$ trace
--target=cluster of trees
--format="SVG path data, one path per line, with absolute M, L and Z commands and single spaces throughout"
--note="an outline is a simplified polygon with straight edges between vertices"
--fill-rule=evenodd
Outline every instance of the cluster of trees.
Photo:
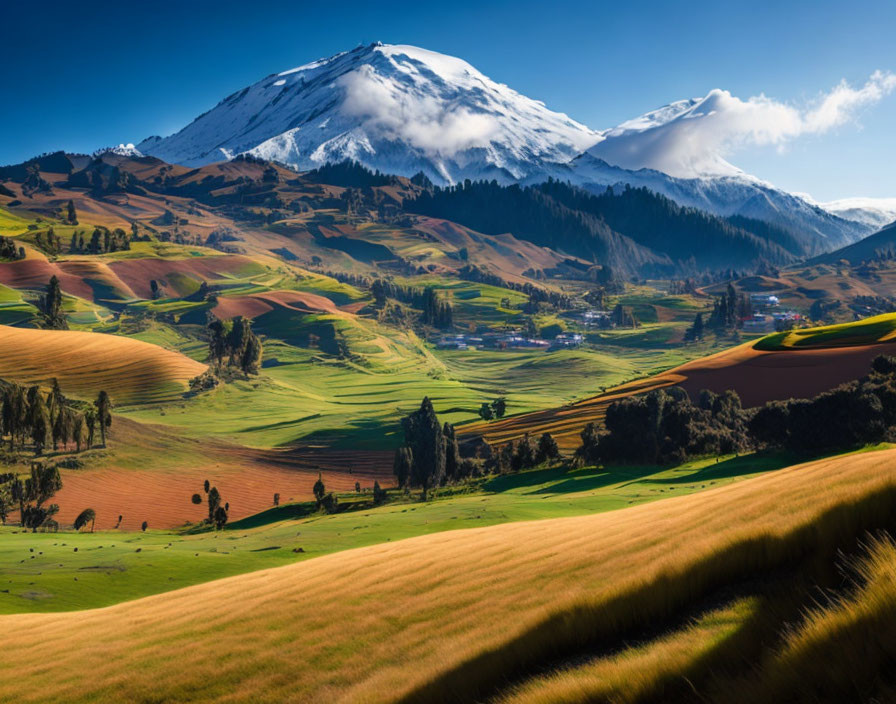
M 0 259 L 13 260 L 20 260 L 25 258 L 25 252 L 24 247 L 17 247 L 13 239 L 0 236 Z
M 714 303 L 713 309 L 708 322 L 708 326 L 716 330 L 729 330 L 741 327 L 743 320 L 752 316 L 752 307 L 749 297 L 744 294 L 739 295 L 733 285 L 729 283 L 724 293 L 720 294 Z
M 95 430 L 99 427 L 103 446 L 106 445 L 106 430 L 112 423 L 112 405 L 110 396 L 102 390 L 92 406 L 71 403 L 62 393 L 58 381 L 54 379 L 49 393 L 45 396 L 39 386 L 26 387 L 10 382 L 0 381 L 2 389 L 2 432 L 8 439 L 10 452 L 17 447 L 24 449 L 29 440 L 38 457 L 51 443 L 54 451 L 67 450 L 70 444 L 74 444 L 77 452 L 91 448 L 94 442 Z
M 638 328 L 640 324 L 635 316 L 632 307 L 624 306 L 620 303 L 615 306 L 610 317 L 612 324 L 621 328 Z
M 479 410 L 479 414 L 482 419 L 487 421 L 490 420 L 503 418 L 506 412 L 506 399 L 501 397 L 489 403 L 487 402 L 483 402 Z
M 118 227 L 113 230 L 103 227 L 95 227 L 89 240 L 85 240 L 85 231 L 73 232 L 68 250 L 73 253 L 79 253 L 100 254 L 112 252 L 130 250 L 131 234 Z
M 242 316 L 237 317 L 229 321 L 223 321 L 211 316 L 207 326 L 209 341 L 209 359 L 211 364 L 219 368 L 228 367 L 239 369 L 246 374 L 257 374 L 261 363 L 263 348 L 260 340 L 251 329 L 251 320 Z
M 702 391 L 695 405 L 683 388 L 674 387 L 652 391 L 644 395 L 625 398 L 610 405 L 604 420 L 605 430 L 600 432 L 593 422 L 581 432 L 582 444 L 576 455 L 587 463 L 646 463 L 653 464 L 680 463 L 693 456 L 726 454 L 746 449 L 750 444 L 747 432 L 749 413 L 744 410 L 736 393 L 732 391 L 717 395 L 709 391 Z
M 402 420 L 405 444 L 396 451 L 393 468 L 400 488 L 421 488 L 425 497 L 428 490 L 470 475 L 473 470 L 473 461 L 461 459 L 454 427 L 448 423 L 440 424 L 429 397 L 425 397 L 419 409 Z
M 318 509 L 330 513 L 335 513 L 338 505 L 338 497 L 332 492 L 328 492 L 322 479 L 322 474 L 320 473 L 312 489 Z
M 319 183 L 338 186 L 346 188 L 358 188 L 394 185 L 400 183 L 399 177 L 392 175 L 382 174 L 378 171 L 371 171 L 359 163 L 353 160 L 347 160 L 336 163 L 328 163 L 304 174 L 304 178 Z
M 453 307 L 449 300 L 440 295 L 435 289 L 430 287 L 424 290 L 421 306 L 422 311 L 421 318 L 421 322 L 426 325 L 441 329 L 447 329 L 453 327 Z
M 730 390 L 720 395 L 706 390 L 700 393 L 697 403 L 693 403 L 686 391 L 678 387 L 652 391 L 645 395 L 626 398 L 611 404 L 607 411 L 604 430 L 590 424 L 582 431 L 582 445 L 576 454 L 584 463 L 678 463 L 697 456 L 725 454 L 751 449 L 783 449 L 803 453 L 844 450 L 896 438 L 896 357 L 879 356 L 873 361 L 870 375 L 807 399 L 773 401 L 757 409 L 744 409 L 737 394 Z
M 546 432 L 536 441 L 531 438 L 528 433 L 522 438 L 516 441 L 511 441 L 503 445 L 494 458 L 494 470 L 500 473 L 516 472 L 560 459 L 560 453 L 558 444 L 551 434 Z
M 422 306 L 423 302 L 424 292 L 422 288 L 397 284 L 390 279 L 377 278 L 369 286 L 374 302 L 377 307 L 383 307 L 386 303 L 388 299 L 393 299 L 418 308 Z
M 206 499 L 208 511 L 207 523 L 215 526 L 216 530 L 221 530 L 226 525 L 229 515 L 229 503 L 223 501 L 219 491 L 216 487 L 210 485 L 209 479 L 204 481 L 203 490 L 206 495 Z M 202 504 L 203 500 L 200 494 L 196 493 L 191 496 L 192 503 L 196 505 Z M 280 495 L 276 495 L 278 500 Z
M 35 233 L 35 246 L 39 249 L 51 255 L 59 254 L 62 248 L 62 241 L 51 226 L 45 233 L 39 232 Z
M 58 530 L 58 524 L 53 517 L 59 512 L 59 505 L 47 503 L 63 487 L 58 468 L 54 465 L 45 465 L 35 461 L 31 466 L 30 475 L 23 480 L 15 474 L 0 474 L 0 518 L 5 524 L 10 508 L 18 507 L 22 526 L 35 532 L 40 528 L 47 530 Z
M 424 398 L 420 408 L 402 420 L 405 442 L 395 453 L 393 470 L 400 488 L 422 488 L 424 500 L 430 489 L 474 476 L 480 476 L 482 472 L 507 472 L 520 470 L 558 459 L 560 454 L 558 445 L 548 432 L 535 441 L 526 436 L 520 440 L 508 442 L 494 455 L 485 443 L 486 460 L 462 457 L 458 443 L 454 426 L 448 423 L 440 423 L 429 398 Z M 495 404 L 503 410 L 503 399 L 499 399 Z
M 872 363 L 871 373 L 862 379 L 847 383 L 813 398 L 772 402 L 757 410 L 750 419 L 749 428 L 754 443 L 759 447 L 777 447 L 803 453 L 845 449 L 892 439 L 896 430 L 896 358 L 889 356 L 878 356 Z

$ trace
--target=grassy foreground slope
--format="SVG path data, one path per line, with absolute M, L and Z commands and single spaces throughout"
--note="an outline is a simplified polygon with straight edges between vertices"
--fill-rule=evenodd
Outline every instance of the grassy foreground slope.
M 0 326 L 0 378 L 27 384 L 48 384 L 55 376 L 66 394 L 87 399 L 93 399 L 100 390 L 106 390 L 117 404 L 134 404 L 179 398 L 187 389 L 187 382 L 204 371 L 206 366 L 181 354 L 147 343 L 118 336 L 76 331 L 41 330 Z
M 248 574 L 94 611 L 59 614 L 25 614 L 2 617 L 4 670 L 17 674 L 4 683 L 3 697 L 19 702 L 59 699 L 67 701 L 472 701 L 499 694 L 508 685 L 565 655 L 580 657 L 622 644 L 686 611 L 716 603 L 719 588 L 773 576 L 799 565 L 832 560 L 838 549 L 852 549 L 865 530 L 889 527 L 896 512 L 896 451 L 887 450 L 812 462 L 706 492 L 602 514 L 447 532 L 325 556 L 302 563 Z M 733 607 L 727 618 L 739 619 L 748 606 Z
M 311 502 L 270 506 L 271 496 L 266 492 L 261 514 L 246 516 L 253 484 L 282 489 L 284 502 L 293 498 L 285 489 L 303 482 L 306 495 L 318 474 L 291 467 L 279 469 L 281 476 L 270 476 L 278 468 L 229 461 L 225 469 L 203 468 L 231 505 L 233 523 L 223 532 L 177 533 L 153 530 L 164 526 L 162 510 L 190 510 L 190 520 L 199 521 L 206 515 L 206 505 L 192 506 L 188 497 L 201 486 L 202 474 L 191 471 L 196 462 L 187 455 L 173 459 L 175 469 L 139 474 L 125 471 L 66 472 L 66 485 L 57 497 L 69 522 L 87 504 L 97 509 L 97 527 L 111 528 L 120 509 L 126 513 L 122 526 L 136 531 L 104 530 L 93 533 L 20 533 L 16 527 L 0 528 L 0 564 L 9 566 L 0 578 L 0 614 L 95 608 L 255 570 L 297 562 L 335 552 L 449 530 L 489 526 L 512 521 L 546 519 L 602 512 L 707 489 L 787 465 L 784 457 L 751 455 L 693 461 L 674 468 L 638 467 L 586 468 L 571 470 L 558 466 L 484 479 L 478 483 L 423 503 L 396 502 L 371 508 L 371 478 L 356 474 L 344 476 L 353 482 L 357 476 L 366 494 L 340 494 L 340 504 L 356 510 L 327 515 L 320 514 Z M 158 496 L 161 506 L 144 506 L 128 496 Z M 335 473 L 323 472 L 327 488 L 340 488 Z M 144 518 L 150 521 L 150 531 L 136 530 Z M 152 475 L 164 488 L 143 483 Z M 250 475 L 250 481 L 230 474 Z

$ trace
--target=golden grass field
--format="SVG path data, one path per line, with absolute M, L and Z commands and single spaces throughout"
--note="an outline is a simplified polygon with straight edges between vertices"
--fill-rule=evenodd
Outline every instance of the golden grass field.
M 471 701 L 512 694 L 506 687 L 559 654 L 587 653 L 595 644 L 620 645 L 643 626 L 659 624 L 711 598 L 718 588 L 833 554 L 838 547 L 850 547 L 865 530 L 891 526 L 896 515 L 896 449 L 818 460 L 701 493 L 596 515 L 507 524 L 486 528 L 452 531 L 334 554 L 294 565 L 247 574 L 93 611 L 0 617 L 4 643 L 1 668 L 7 673 L 0 700 L 12 702 L 96 702 Z M 710 611 L 702 627 L 717 630 L 751 608 L 748 600 Z M 675 664 L 657 655 L 643 659 L 642 679 Z M 677 657 L 683 664 L 698 656 L 678 639 Z M 558 687 L 546 701 L 583 701 Z M 226 532 L 219 539 L 226 550 Z
M 188 381 L 205 370 L 206 366 L 179 353 L 151 344 L 123 337 L 89 332 L 41 330 L 0 326 L 0 378 L 24 384 L 48 384 L 55 377 L 66 395 L 92 401 L 100 390 L 107 390 L 116 406 L 178 399 L 188 388 Z

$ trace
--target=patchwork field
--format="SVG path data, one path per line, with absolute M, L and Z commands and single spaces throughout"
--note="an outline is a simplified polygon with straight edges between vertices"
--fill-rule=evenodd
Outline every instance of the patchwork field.
M 764 647 L 747 603 L 718 606 L 718 589 L 744 580 L 781 579 L 783 568 L 834 559 L 838 548 L 854 549 L 864 530 L 890 527 L 896 506 L 894 450 L 816 461 L 702 493 L 602 514 L 446 532 L 344 552 L 305 562 L 226 579 L 99 610 L 61 614 L 25 614 L 5 616 L 5 664 L 19 674 L 4 690 L 4 696 L 24 702 L 56 697 L 69 701 L 208 701 L 223 697 L 231 701 L 279 701 L 293 697 L 308 701 L 472 701 L 510 693 L 507 688 L 563 657 L 589 668 L 606 646 L 624 647 L 631 636 L 709 603 L 728 610 L 714 619 L 727 619 L 749 647 L 774 653 L 775 636 Z M 689 685 L 711 698 L 740 677 L 762 677 L 765 671 L 737 668 L 723 679 L 693 677 Z M 678 675 L 695 674 L 701 651 L 679 650 Z M 554 701 L 579 701 L 557 689 Z M 826 676 L 834 679 L 839 671 L 829 667 Z M 662 675 L 653 668 L 641 676 Z M 812 590 L 798 592 L 810 601 Z

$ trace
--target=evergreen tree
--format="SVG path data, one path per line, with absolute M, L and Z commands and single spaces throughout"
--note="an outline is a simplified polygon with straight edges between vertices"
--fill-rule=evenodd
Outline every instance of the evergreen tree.
M 208 519 L 209 523 L 214 523 L 215 521 L 217 511 L 221 506 L 221 497 L 219 492 L 216 487 L 211 487 L 207 495 L 208 513 Z
M 408 486 L 413 464 L 413 457 L 411 447 L 403 446 L 396 449 L 393 465 L 393 472 L 397 479 L 400 488 L 404 488 Z
M 320 472 L 318 478 L 313 487 L 313 494 L 315 497 L 318 506 L 320 506 L 326 494 L 326 490 L 325 486 L 323 482 L 321 473 Z
M 425 493 L 429 488 L 439 485 L 445 477 L 445 466 L 446 456 L 443 432 L 429 397 L 425 397 L 419 409 L 402 420 L 406 446 L 410 448 L 412 456 L 412 462 L 410 476 L 410 485 L 423 487 Z
M 62 311 L 62 294 L 58 279 L 54 274 L 47 285 L 45 293 L 40 300 L 40 308 L 44 318 L 44 322 L 45 326 L 51 329 L 68 329 L 67 323 Z
M 69 224 L 73 225 L 77 225 L 78 223 L 77 215 L 75 206 L 72 200 L 70 199 L 67 204 L 67 219 Z
M 111 412 L 112 406 L 111 399 L 105 390 L 101 390 L 94 404 L 96 408 L 96 419 L 99 425 L 101 434 L 101 440 L 104 447 L 106 446 L 106 428 L 111 426 L 112 418 Z

